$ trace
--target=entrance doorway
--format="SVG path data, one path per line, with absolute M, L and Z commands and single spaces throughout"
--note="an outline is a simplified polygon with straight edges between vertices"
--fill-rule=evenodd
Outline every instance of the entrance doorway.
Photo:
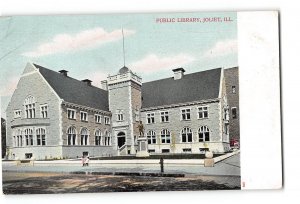
M 126 137 L 124 132 L 120 132 L 117 134 L 117 138 L 118 148 L 120 148 L 125 145 L 126 141 Z

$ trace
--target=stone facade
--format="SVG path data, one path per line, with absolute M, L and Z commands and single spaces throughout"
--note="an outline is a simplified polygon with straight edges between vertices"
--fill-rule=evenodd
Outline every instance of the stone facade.
M 229 77 L 235 74 L 235 69 L 229 69 L 225 71 L 226 83 L 226 88 L 223 71 L 219 80 L 219 95 L 215 98 L 157 107 L 142 108 L 142 79 L 124 66 L 117 75 L 109 76 L 105 83 L 107 89 L 109 110 L 102 110 L 68 102 L 58 96 L 58 95 L 39 71 L 33 64 L 28 64 L 25 68 L 17 87 L 8 106 L 6 114 L 7 118 L 7 136 L 8 156 L 12 159 L 17 158 L 24 159 L 33 157 L 37 159 L 66 158 L 77 158 L 86 155 L 94 157 L 100 157 L 124 155 L 135 155 L 138 150 L 137 140 L 140 135 L 139 128 L 140 120 L 143 124 L 145 137 L 150 130 L 155 136 L 155 142 L 149 142 L 148 149 L 151 154 L 172 153 L 200 153 L 209 150 L 215 152 L 225 152 L 229 150 L 228 115 L 228 104 L 230 105 L 229 109 L 235 106 L 238 107 L 238 100 L 234 97 L 238 97 L 238 82 Z M 25 118 L 26 106 L 28 102 L 35 105 L 35 115 Z M 184 129 L 192 134 L 188 141 L 184 141 L 182 133 Z M 162 138 L 162 130 L 168 130 L 170 137 L 168 142 Z M 189 109 L 189 115 L 188 119 L 182 119 L 182 109 Z M 204 118 L 199 117 L 199 108 L 204 108 L 208 113 Z M 235 85 L 237 94 L 228 97 L 230 87 Z M 200 134 L 205 130 L 209 137 L 200 141 Z M 161 119 L 161 112 L 167 112 L 167 122 Z M 147 118 L 149 113 L 153 114 L 154 122 L 149 122 Z M 42 112 L 45 105 L 48 107 L 46 117 Z M 239 123 L 230 125 L 230 130 L 234 130 Z M 41 129 L 46 130 L 43 134 L 44 140 L 41 140 Z M 175 80 L 182 80 L 178 76 Z M 30 128 L 31 133 L 27 135 Z M 22 143 L 20 140 L 22 135 Z
M 226 85 L 226 91 L 227 97 L 230 113 L 230 139 L 237 139 L 239 142 L 240 136 L 240 130 L 239 117 L 240 119 L 239 112 L 239 71 L 238 67 L 232 67 L 234 68 L 229 68 L 224 70 Z M 236 112 L 234 114 L 234 108 Z
M 8 155 L 11 159 L 17 157 L 21 159 L 25 159 L 25 154 L 32 154 L 36 159 L 53 158 L 59 158 L 62 156 L 61 151 L 61 147 L 58 142 L 61 137 L 59 126 L 60 120 L 59 116 L 60 108 L 60 100 L 56 93 L 51 88 L 40 74 L 32 65 L 28 64 L 25 69 L 20 79 L 16 89 L 6 110 L 7 124 L 7 139 Z M 35 118 L 25 118 L 25 100 L 32 96 L 35 103 Z M 37 145 L 37 128 L 43 128 L 46 132 L 46 146 Z M 31 145 L 26 145 L 25 132 L 26 129 L 32 130 L 33 144 Z M 48 109 L 48 115 L 45 119 L 41 117 L 41 105 L 47 105 Z M 22 144 L 17 145 L 16 139 L 18 136 L 18 131 L 21 131 L 22 140 Z M 15 111 L 19 110 L 21 111 L 20 117 L 15 117 Z

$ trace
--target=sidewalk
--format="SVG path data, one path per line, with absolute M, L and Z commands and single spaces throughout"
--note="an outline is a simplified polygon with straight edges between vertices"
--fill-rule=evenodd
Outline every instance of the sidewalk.
M 97 161 L 92 161 L 89 167 L 82 167 L 81 162 L 77 161 L 69 161 L 62 160 L 51 163 L 47 162 L 41 162 L 34 166 L 16 166 L 12 163 L 8 162 L 2 162 L 2 168 L 4 172 L 52 172 L 61 173 L 84 172 L 89 172 L 87 173 L 96 172 L 102 173 L 111 172 L 124 172 L 133 173 L 137 172 L 141 173 L 160 173 L 160 166 L 158 161 L 152 161 L 148 163 L 139 163 L 134 160 L 126 164 L 122 163 L 100 163 Z M 185 162 L 181 160 L 177 160 L 177 163 L 172 162 L 165 160 L 164 172 L 167 174 L 184 174 L 209 175 L 240 176 L 240 153 L 235 153 L 228 158 L 220 161 L 216 163 L 214 167 L 205 167 L 199 162 Z

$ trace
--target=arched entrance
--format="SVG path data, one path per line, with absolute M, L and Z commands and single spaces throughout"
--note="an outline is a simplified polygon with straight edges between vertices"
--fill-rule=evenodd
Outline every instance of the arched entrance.
M 125 145 L 126 139 L 125 133 L 123 132 L 119 132 L 117 135 L 117 140 L 118 148 L 120 148 Z

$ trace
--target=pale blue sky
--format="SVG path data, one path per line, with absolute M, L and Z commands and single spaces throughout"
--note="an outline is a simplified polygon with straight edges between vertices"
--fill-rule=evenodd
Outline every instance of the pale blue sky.
M 129 14 L 88 15 L 34 16 L 0 17 L 0 76 L 1 114 L 3 115 L 15 86 L 27 62 L 33 62 L 56 71 L 63 69 L 68 70 L 70 76 L 78 79 L 91 78 L 95 86 L 109 74 L 116 74 L 123 64 L 121 29 L 123 26 L 125 35 L 126 65 L 141 76 L 144 82 L 172 76 L 171 68 L 184 67 L 187 73 L 195 72 L 220 67 L 230 67 L 237 66 L 237 25 L 235 12 L 211 13 L 207 13 Z M 230 17 L 233 22 L 189 23 L 156 23 L 156 18 L 187 18 Z M 70 38 L 70 44 L 66 43 Z

